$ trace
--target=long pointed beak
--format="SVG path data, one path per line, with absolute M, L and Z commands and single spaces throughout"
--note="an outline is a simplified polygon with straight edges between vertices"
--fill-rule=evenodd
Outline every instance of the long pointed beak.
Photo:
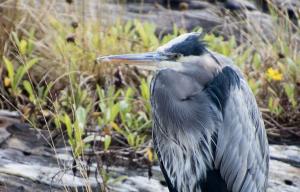
M 134 54 L 114 55 L 98 57 L 97 60 L 98 62 L 103 63 L 111 63 L 122 64 L 120 63 L 131 65 L 135 65 L 138 67 L 140 67 L 146 69 L 151 69 L 154 67 L 156 68 L 158 63 L 161 61 L 167 60 L 169 58 L 168 57 L 158 52 L 147 52 L 149 53 Z

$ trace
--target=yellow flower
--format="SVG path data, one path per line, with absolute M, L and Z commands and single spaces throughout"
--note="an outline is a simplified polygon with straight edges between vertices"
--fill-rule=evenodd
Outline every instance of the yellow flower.
M 146 153 L 147 156 L 149 161 L 152 162 L 153 160 L 153 153 L 151 148 L 149 147 L 148 146 Z
M 5 77 L 4 80 L 4 85 L 5 87 L 9 87 L 11 84 L 11 80 L 7 77 Z
M 274 69 L 271 67 L 270 69 L 269 67 L 266 74 L 268 78 L 275 81 L 279 81 L 283 79 L 283 77 L 282 73 L 278 72 L 280 71 L 276 69 Z

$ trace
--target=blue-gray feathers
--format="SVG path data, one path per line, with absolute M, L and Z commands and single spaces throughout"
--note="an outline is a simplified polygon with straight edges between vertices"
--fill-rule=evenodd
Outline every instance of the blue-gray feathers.
M 198 56 L 204 54 L 206 50 L 206 45 L 204 41 L 200 38 L 198 34 L 194 34 L 196 35 L 191 35 L 189 36 L 183 41 L 172 46 L 165 50 L 167 52 L 181 54 L 184 56 L 192 56 L 190 55 Z
M 199 34 L 190 34 L 176 40 L 162 47 L 159 51 L 178 53 L 184 56 L 188 56 L 181 68 L 169 68 L 158 71 L 151 81 L 151 102 L 153 118 L 153 142 L 160 161 L 162 171 L 166 179 L 170 192 L 265 192 L 267 185 L 269 158 L 268 144 L 263 122 L 259 109 L 256 103 L 254 95 L 239 71 L 233 67 L 228 59 L 223 59 L 215 53 L 205 54 L 206 50 L 204 43 L 199 38 Z
M 205 90 L 208 94 L 211 99 L 211 100 L 218 108 L 223 114 L 223 109 L 225 108 L 226 102 L 229 96 L 230 96 L 230 92 L 232 87 L 240 88 L 240 79 L 238 75 L 231 67 L 227 66 L 223 68 L 221 72 L 217 74 L 215 78 L 205 86 Z

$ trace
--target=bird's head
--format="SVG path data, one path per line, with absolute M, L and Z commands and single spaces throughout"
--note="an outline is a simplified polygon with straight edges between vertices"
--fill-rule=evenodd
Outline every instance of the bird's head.
M 201 37 L 201 33 L 197 32 L 193 32 L 191 33 L 187 33 L 180 36 L 170 41 L 166 44 L 160 47 L 155 51 L 151 52 L 136 54 L 132 54 L 114 55 L 98 57 L 97 61 L 101 62 L 116 63 L 122 63 L 135 65 L 140 66 L 146 65 L 150 66 L 154 66 L 157 68 L 176 67 L 176 63 L 180 63 L 191 60 L 195 59 L 197 57 L 201 57 L 207 53 L 206 45 L 205 44 Z
M 185 73 L 191 75 L 195 75 L 197 79 L 199 79 L 205 82 L 212 78 L 213 75 L 221 68 L 219 63 L 211 52 L 207 50 L 206 45 L 201 37 L 201 33 L 196 32 L 192 32 L 181 35 L 174 39 L 170 41 L 166 44 L 160 47 L 155 51 L 151 52 L 136 54 L 132 54 L 114 55 L 98 57 L 97 60 L 98 62 L 111 63 L 122 63 L 130 65 L 134 65 L 141 68 L 153 70 L 168 68 L 176 71 Z

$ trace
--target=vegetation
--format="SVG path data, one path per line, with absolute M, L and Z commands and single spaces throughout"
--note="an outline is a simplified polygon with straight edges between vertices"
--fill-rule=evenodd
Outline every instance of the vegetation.
M 22 9 L 16 4 L 6 8 L 12 20 L 4 20 L 4 31 L 0 33 L 3 38 L 0 42 L 0 71 L 1 75 L 0 84 L 0 108 L 20 111 L 24 121 L 30 123 L 32 127 L 47 129 L 51 132 L 61 132 L 67 142 L 72 148 L 74 157 L 81 157 L 92 154 L 100 154 L 115 160 L 118 154 L 124 158 L 142 165 L 147 165 L 155 159 L 151 146 L 151 116 L 149 100 L 149 85 L 152 74 L 123 66 L 104 66 L 95 62 L 96 56 L 119 53 L 140 52 L 153 50 L 164 43 L 186 31 L 175 26 L 173 32 L 167 35 L 157 35 L 155 25 L 136 20 L 125 22 L 120 19 L 114 23 L 104 25 L 94 21 L 77 22 L 63 20 L 51 12 L 41 13 L 32 7 L 26 7 Z M 274 16 L 277 39 L 272 42 L 266 41 L 254 31 L 244 32 L 247 40 L 238 43 L 235 38 L 226 39 L 208 33 L 203 37 L 210 49 L 230 57 L 243 72 L 256 97 L 264 118 L 270 140 L 274 142 L 278 141 L 285 142 L 299 139 L 300 133 L 299 127 L 300 121 L 300 75 L 300 48 L 295 39 L 299 37 L 300 29 L 278 14 L 275 9 Z

